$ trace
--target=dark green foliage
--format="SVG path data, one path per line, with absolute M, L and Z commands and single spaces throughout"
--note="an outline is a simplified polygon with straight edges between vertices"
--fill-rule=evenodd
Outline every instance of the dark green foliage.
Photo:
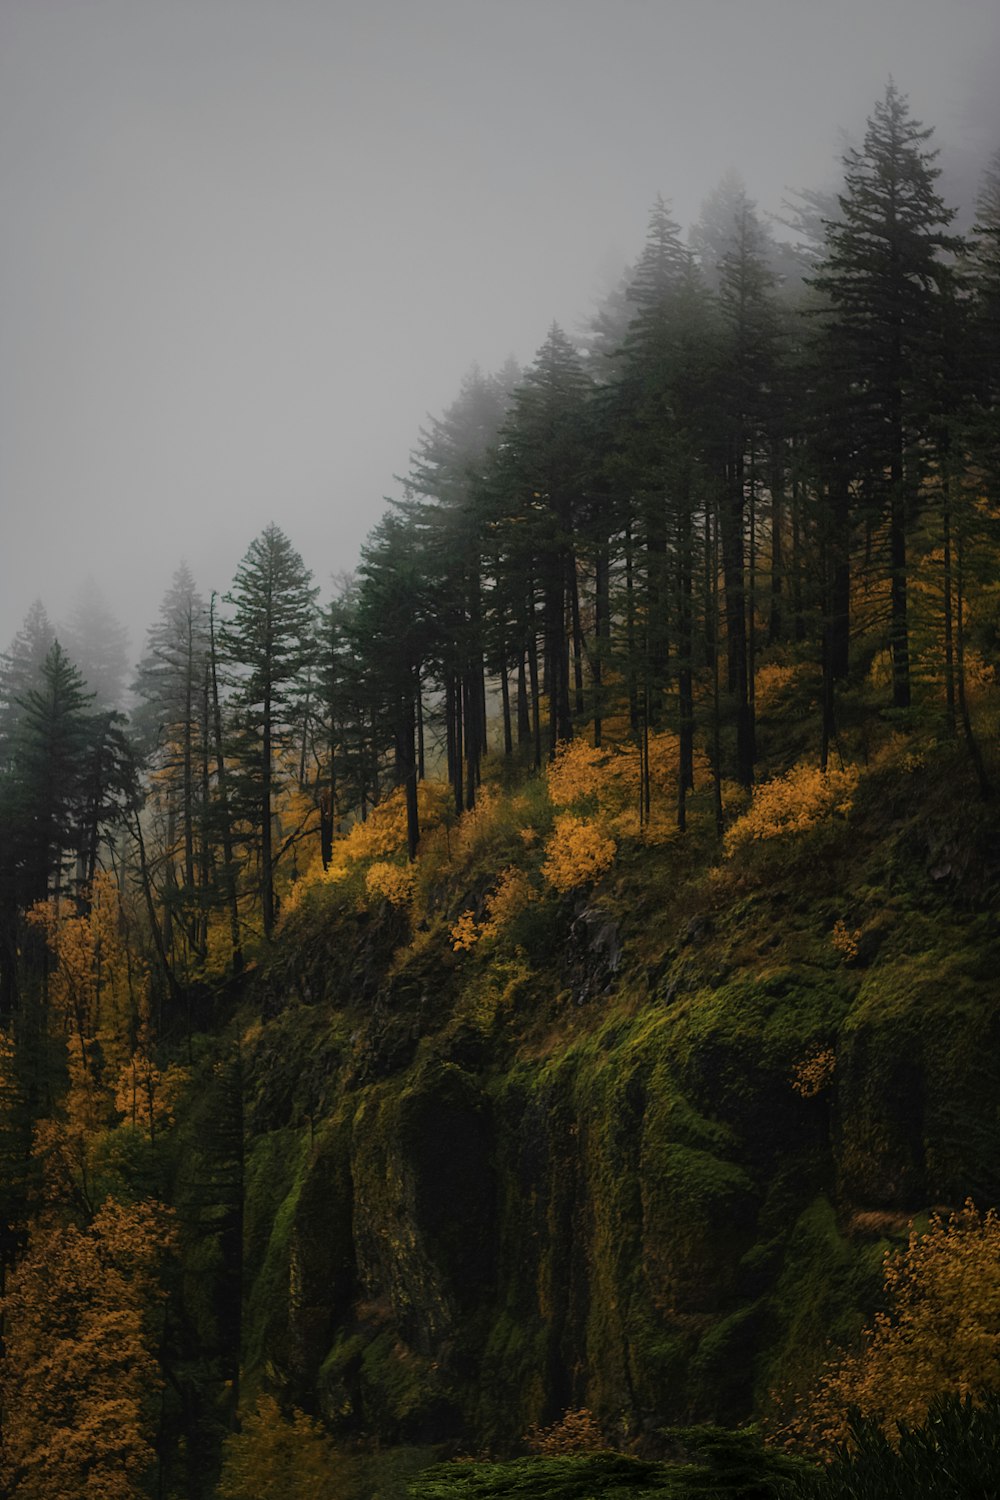
M 238 569 L 227 601 L 235 610 L 223 633 L 224 651 L 233 674 L 232 706 L 239 773 L 237 788 L 259 845 L 261 905 L 265 937 L 272 934 L 276 912 L 274 884 L 275 868 L 284 850 L 273 843 L 273 814 L 275 793 L 289 776 L 286 756 L 297 728 L 301 732 L 304 672 L 312 654 L 313 606 L 317 590 L 310 586 L 311 574 L 283 532 L 272 523 L 252 543 Z
M 992 1500 L 1000 1491 L 1000 1396 L 993 1394 L 977 1402 L 955 1396 L 941 1399 L 932 1406 L 925 1423 L 915 1429 L 900 1425 L 897 1445 L 889 1442 L 876 1422 L 853 1416 L 849 1447 L 839 1453 L 825 1471 L 802 1479 L 794 1492 L 804 1500 Z
M 646 1460 L 610 1452 L 574 1456 L 522 1459 L 507 1463 L 455 1463 L 426 1471 L 410 1481 L 409 1493 L 413 1500 L 526 1500 L 619 1500 L 666 1495 L 675 1500 L 792 1500 L 796 1479 L 812 1470 L 805 1462 L 762 1447 L 753 1430 L 734 1431 L 720 1428 L 669 1429 L 664 1436 L 677 1459 L 669 1463 Z
M 675 1493 L 663 1465 L 611 1453 L 521 1460 L 500 1464 L 459 1462 L 429 1470 L 409 1482 L 411 1500 L 508 1500 L 586 1500 L 617 1500 L 621 1497 L 642 1497 Z
M 41 686 L 43 664 L 55 638 L 53 628 L 41 600 L 35 600 L 28 612 L 21 628 L 5 652 L 0 655 L 0 770 L 10 770 L 17 727 L 23 711 L 23 702 L 31 691 Z

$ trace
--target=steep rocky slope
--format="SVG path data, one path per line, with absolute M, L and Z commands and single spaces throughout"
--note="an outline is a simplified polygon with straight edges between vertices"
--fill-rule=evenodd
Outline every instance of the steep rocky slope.
M 517 848 L 516 827 L 498 824 L 472 864 L 433 891 L 426 918 L 415 924 L 388 903 L 363 908 L 340 886 L 317 886 L 286 919 L 272 962 L 256 979 L 251 1008 L 236 1019 L 246 1140 L 242 1338 L 243 1390 L 274 1386 L 342 1432 L 503 1452 L 533 1424 L 586 1404 L 622 1440 L 679 1420 L 736 1422 L 755 1412 L 776 1415 L 815 1378 L 830 1345 L 851 1339 L 875 1301 L 884 1249 L 933 1206 L 1000 1200 L 1000 1026 L 997 822 L 978 800 L 961 756 L 949 750 L 898 758 L 863 777 L 849 815 L 721 857 L 706 818 L 681 842 L 626 848 L 598 885 L 534 905 L 500 941 L 456 952 L 450 928 Z M 202 1109 L 220 1083 L 206 1065 Z

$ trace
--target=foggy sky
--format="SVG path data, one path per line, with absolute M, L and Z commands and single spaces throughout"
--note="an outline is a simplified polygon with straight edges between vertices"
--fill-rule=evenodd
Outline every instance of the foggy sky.
M 1000 4 L 988 0 L 392 0 L 0 0 L 0 649 L 8 643 L 36 594 L 58 621 L 89 573 L 130 629 L 135 656 L 181 556 L 205 591 L 225 591 L 250 540 L 272 519 L 286 530 L 326 592 L 330 574 L 351 568 L 427 417 L 448 406 L 472 362 L 494 370 L 510 355 L 528 363 L 554 318 L 571 332 L 582 324 L 609 276 L 640 250 L 650 203 L 662 191 L 686 225 L 727 168 L 737 168 L 762 209 L 776 209 L 785 190 L 833 183 L 845 132 L 856 139 L 891 73 L 962 179 L 1000 145 L 1000 111 L 993 100 L 1000 53 Z

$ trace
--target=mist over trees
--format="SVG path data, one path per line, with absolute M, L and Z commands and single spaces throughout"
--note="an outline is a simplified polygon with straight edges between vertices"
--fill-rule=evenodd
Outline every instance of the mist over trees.
M 117 1212 L 91 1201 L 82 1140 L 95 1121 L 132 1111 L 152 1142 L 171 1105 L 159 1036 L 192 1031 L 191 1005 L 268 952 L 307 866 L 335 879 L 334 849 L 346 837 L 388 804 L 401 809 L 409 866 L 418 858 L 428 797 L 444 795 L 447 830 L 479 804 L 487 754 L 527 773 L 553 761 L 570 740 L 629 747 L 639 763 L 634 805 L 641 829 L 666 810 L 683 839 L 694 792 L 710 788 L 714 838 L 723 837 L 729 804 L 753 791 L 768 735 L 770 769 L 808 757 L 821 777 L 843 768 L 842 735 L 874 716 L 904 732 L 930 723 L 967 755 L 984 801 L 995 791 L 969 707 L 971 676 L 997 672 L 996 551 L 1000 530 L 1000 156 L 986 175 L 970 236 L 951 232 L 955 211 L 939 197 L 932 137 L 891 82 L 845 166 L 837 203 L 805 191 L 789 242 L 763 220 L 738 179 L 724 179 L 687 235 L 658 196 L 632 267 L 580 338 L 552 324 L 527 369 L 471 370 L 451 405 L 419 432 L 399 494 L 365 544 L 355 573 L 323 603 L 315 583 L 332 560 L 304 557 L 273 522 L 251 541 L 228 589 L 203 596 L 187 563 L 178 565 L 129 682 L 125 631 L 92 588 L 57 629 L 38 601 L 0 662 L 0 1026 L 18 1042 L 8 1081 L 50 1125 L 63 1183 L 54 1203 L 81 1231 L 33 1225 L 27 1199 L 5 1206 L 0 1271 L 11 1276 L 14 1370 L 38 1374 L 52 1332 L 28 1305 L 46 1244 L 89 1285 L 97 1254 L 122 1278 L 135 1265 L 127 1331 L 141 1371 L 165 1334 L 152 1285 L 157 1257 L 134 1250 L 155 1210 L 140 1201 Z M 768 719 L 765 688 L 777 675 L 801 670 L 820 709 L 808 732 Z M 242 1160 L 232 1148 L 214 1206 L 228 1236 L 242 1234 Z M 130 1392 L 130 1465 L 151 1463 L 149 1403 Z M 33 1475 L 42 1438 L 15 1408 L 11 1464 Z M 54 1015 L 72 1047 L 58 1110 L 46 1052 Z M 74 969 L 50 935 L 72 920 Z M 232 1337 L 220 1332 L 220 1360 L 232 1382 Z M 669 745 L 669 785 L 652 746 Z M 236 1272 L 227 1318 L 239 1322 Z M 163 1186 L 150 1165 L 149 1202 Z
M 665 726 L 677 733 L 676 820 L 683 830 L 696 741 L 706 746 L 714 782 L 754 783 L 757 675 L 777 654 L 815 662 L 822 681 L 821 766 L 836 752 L 840 692 L 887 658 L 894 712 L 919 707 L 923 685 L 944 678 L 947 722 L 980 760 L 964 700 L 970 591 L 982 588 L 982 549 L 992 540 L 997 479 L 998 197 L 996 164 L 986 176 L 968 241 L 948 232 L 955 211 L 939 198 L 931 129 L 912 119 L 906 99 L 891 82 L 872 112 L 862 144 L 847 151 L 837 201 L 805 189 L 791 210 L 792 242 L 779 239 L 731 172 L 711 191 L 687 237 L 660 196 L 632 268 L 578 340 L 553 325 L 527 370 L 471 371 L 451 407 L 421 431 L 399 499 L 372 533 L 348 590 L 318 610 L 308 568 L 276 525 L 252 542 L 229 592 L 208 609 L 186 564 L 175 575 L 136 671 L 128 752 L 113 710 L 124 702 L 125 633 L 91 584 L 80 595 L 55 658 L 45 663 L 56 633 L 38 602 L 2 660 L 0 738 L 11 785 L 36 787 L 45 701 L 77 771 L 52 796 L 24 888 L 42 895 L 76 851 L 78 881 L 96 869 L 97 831 L 109 826 L 127 755 L 144 774 L 146 867 L 168 954 L 181 941 L 191 961 L 205 959 L 212 910 L 229 907 L 231 950 L 240 951 L 239 926 L 256 912 L 266 935 L 277 920 L 276 873 L 315 822 L 327 860 L 333 838 L 398 786 L 405 791 L 411 858 L 419 841 L 418 783 L 443 769 L 458 813 L 475 805 L 486 744 L 539 765 L 575 733 L 600 740 L 621 713 L 639 746 Z M 89 812 L 83 813 L 77 742 L 91 735 Z

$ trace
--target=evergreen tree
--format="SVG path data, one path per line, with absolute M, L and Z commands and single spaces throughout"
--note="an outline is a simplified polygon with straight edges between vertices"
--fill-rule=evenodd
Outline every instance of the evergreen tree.
M 311 574 L 282 531 L 271 523 L 250 546 L 237 571 L 231 591 L 225 598 L 235 611 L 223 635 L 225 656 L 233 672 L 231 698 L 243 791 L 260 836 L 260 883 L 264 933 L 271 936 L 276 912 L 274 885 L 275 868 L 280 852 L 275 853 L 273 833 L 275 793 L 290 773 L 287 757 L 301 714 L 301 687 L 304 670 L 310 658 L 316 589 L 310 586 Z
M 751 204 L 744 196 L 739 202 L 730 244 L 719 265 L 719 301 L 725 334 L 721 392 L 727 415 L 724 466 L 724 498 L 720 512 L 726 598 L 729 686 L 736 703 L 737 776 L 743 786 L 751 786 L 756 755 L 754 713 L 758 551 L 758 493 L 768 476 L 764 442 L 772 436 L 777 362 L 778 315 L 772 298 L 774 277 L 767 263 L 765 236 Z
M 126 628 L 116 619 L 93 579 L 88 578 L 61 633 L 69 656 L 76 663 L 98 707 L 115 710 L 121 709 L 128 673 L 128 634 Z
M 542 604 L 545 682 L 549 706 L 549 754 L 554 755 L 557 741 L 572 737 L 568 619 L 578 617 L 575 533 L 586 466 L 585 415 L 590 383 L 581 356 L 555 323 L 524 380 L 514 392 L 512 410 L 501 432 L 497 465 L 493 480 L 508 537 L 512 526 L 524 530 L 516 548 L 528 569 L 525 594 L 530 633 L 534 635 L 535 589 Z
M 159 619 L 149 628 L 146 654 L 138 667 L 134 690 L 139 701 L 131 723 L 147 756 L 147 765 L 156 772 L 156 791 L 167 812 L 164 848 L 165 925 L 169 931 L 175 907 L 183 912 L 195 904 L 195 928 L 188 931 L 196 949 L 204 944 L 203 923 L 208 892 L 210 853 L 208 842 L 208 776 L 209 738 L 207 676 L 208 631 L 206 606 L 185 563 L 181 563 L 161 604 Z M 181 874 L 179 890 L 175 867 L 175 847 L 179 843 Z
M 20 630 L 0 659 L 0 770 L 10 766 L 18 725 L 21 715 L 21 702 L 31 690 L 40 686 L 43 665 L 55 638 L 53 629 L 42 601 L 37 598 L 30 607 Z
M 367 683 L 375 711 L 383 719 L 392 748 L 394 784 L 404 787 L 407 812 L 408 851 L 411 861 L 416 855 L 419 833 L 417 794 L 418 766 L 416 735 L 420 679 L 426 648 L 429 618 L 425 603 L 425 570 L 413 527 L 392 513 L 384 518 L 362 550 L 357 607 L 353 623 L 358 650 L 365 656 Z
M 89 753 L 93 751 L 95 738 L 88 707 L 94 695 L 86 693 L 83 677 L 55 641 L 44 661 L 41 686 L 30 691 L 23 701 L 23 713 L 15 753 L 16 816 L 19 827 L 14 843 L 21 875 L 19 904 L 24 908 L 45 897 L 53 883 L 58 888 L 69 852 L 78 850 Z
M 474 801 L 485 737 L 484 659 L 488 651 L 484 564 L 488 528 L 488 502 L 481 482 L 488 455 L 509 405 L 510 383 L 517 378 L 513 368 L 491 378 L 474 367 L 464 381 L 457 400 L 422 432 L 406 482 L 408 497 L 405 509 L 419 539 L 428 596 L 428 622 L 431 626 L 426 645 L 431 665 L 444 690 L 445 735 L 448 767 L 458 812 Z M 495 612 L 491 663 L 500 677 L 504 710 L 505 745 L 511 744 L 509 694 L 507 675 L 513 645 L 505 600 L 494 588 Z M 495 575 L 499 563 L 493 558 L 491 571 Z
M 870 519 L 887 519 L 894 707 L 907 708 L 911 699 L 908 607 L 907 535 L 916 512 L 924 452 L 922 446 L 934 401 L 935 372 L 940 368 L 939 292 L 950 274 L 941 254 L 959 244 L 943 232 L 953 217 L 935 190 L 934 152 L 925 149 L 932 132 L 910 117 L 907 101 L 891 81 L 870 117 L 862 147 L 845 154 L 845 189 L 839 199 L 842 217 L 828 224 L 826 258 L 812 282 L 828 301 L 831 310 L 823 355 L 841 386 L 857 447 L 852 466 L 865 492 Z M 834 485 L 832 526 L 840 534 L 840 552 L 847 552 L 848 504 L 842 476 Z M 843 407 L 832 414 L 836 423 L 845 420 Z

